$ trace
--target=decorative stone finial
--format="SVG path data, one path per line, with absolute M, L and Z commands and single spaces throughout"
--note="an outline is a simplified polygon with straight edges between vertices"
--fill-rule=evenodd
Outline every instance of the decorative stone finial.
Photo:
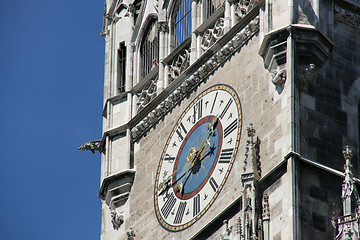
M 262 213 L 263 220 L 268 220 L 270 217 L 269 199 L 269 197 L 266 193 L 263 197 L 263 215 Z
M 232 231 L 232 226 L 229 227 L 228 220 L 224 220 L 223 223 L 223 233 L 221 235 L 221 239 L 224 240 L 228 240 L 230 239 L 230 235 Z
M 249 137 L 252 139 L 256 132 L 256 131 L 253 126 L 253 123 L 250 123 L 250 126 L 247 128 L 248 136 Z
M 342 186 L 342 192 L 343 216 L 337 218 L 337 224 L 333 222 L 333 226 L 337 225 L 338 231 L 338 235 L 334 238 L 337 240 L 356 240 L 360 239 L 359 228 L 360 214 L 359 210 L 360 204 L 360 199 L 356 188 L 351 169 L 351 164 L 352 152 L 348 146 L 346 146 L 343 153 L 345 159 L 344 172 L 345 173 L 344 180 Z
M 135 233 L 131 227 L 130 228 L 127 232 L 128 240 L 134 240 L 136 235 L 135 234 Z
M 345 150 L 344 148 L 343 153 L 345 160 L 351 160 L 352 158 L 352 152 L 348 145 L 346 145 Z

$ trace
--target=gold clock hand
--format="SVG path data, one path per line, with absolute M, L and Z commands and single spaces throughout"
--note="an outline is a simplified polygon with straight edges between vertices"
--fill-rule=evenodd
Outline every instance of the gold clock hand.
M 211 134 L 214 134 L 214 127 L 218 119 L 218 118 L 216 115 L 211 122 L 209 123 L 211 124 L 206 125 L 207 131 L 205 135 L 204 136 L 199 148 L 197 149 L 196 158 L 198 158 L 199 157 L 201 153 L 204 149 L 207 143 L 210 147 L 211 137 L 210 139 Z
M 168 183 L 169 181 L 173 176 L 176 173 L 185 166 L 186 163 L 192 162 L 193 157 L 194 158 L 193 154 L 195 154 L 192 152 L 197 150 L 195 148 L 191 148 L 189 152 L 187 157 L 187 161 L 186 161 L 179 167 L 168 177 L 160 183 L 159 184 L 158 188 L 158 192 L 162 192 L 168 187 Z M 187 172 L 189 170 L 188 168 Z

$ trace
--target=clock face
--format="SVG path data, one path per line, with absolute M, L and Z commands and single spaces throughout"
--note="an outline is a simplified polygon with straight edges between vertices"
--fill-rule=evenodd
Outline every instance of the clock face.
M 203 216 L 213 203 L 223 187 L 231 170 L 239 144 L 242 122 L 242 117 L 240 101 L 236 93 L 230 86 L 222 84 L 213 86 L 202 92 L 190 103 L 176 123 L 169 136 L 160 159 L 156 175 L 154 194 L 155 211 L 160 224 L 169 231 L 180 231 L 190 226 Z

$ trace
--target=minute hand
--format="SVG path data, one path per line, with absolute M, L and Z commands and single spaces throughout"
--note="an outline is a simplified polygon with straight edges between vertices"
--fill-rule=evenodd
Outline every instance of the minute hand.
M 211 124 L 206 125 L 207 129 L 207 133 L 204 136 L 200 145 L 200 146 L 197 151 L 197 157 L 199 156 L 205 147 L 206 143 L 207 143 L 208 145 L 211 140 L 211 137 L 210 139 L 209 134 L 214 134 L 214 127 L 218 119 L 216 115 L 211 122 L 209 123 Z

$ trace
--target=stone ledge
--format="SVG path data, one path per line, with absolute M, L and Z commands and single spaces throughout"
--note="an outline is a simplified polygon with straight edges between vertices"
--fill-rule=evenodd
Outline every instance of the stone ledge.
M 104 200 L 110 209 L 114 209 L 120 206 L 124 205 L 128 198 L 130 193 L 136 171 L 132 169 L 128 169 L 110 176 L 106 177 L 103 181 L 99 192 L 98 197 Z
M 316 64 L 318 66 L 322 65 L 327 59 L 334 46 L 333 42 L 317 29 L 310 25 L 293 24 L 271 31 L 265 35 L 259 50 L 259 55 L 263 57 L 265 66 L 270 71 L 286 63 L 287 39 L 290 33 L 294 33 L 294 37 L 296 45 L 296 53 L 300 56 L 311 58 Z

